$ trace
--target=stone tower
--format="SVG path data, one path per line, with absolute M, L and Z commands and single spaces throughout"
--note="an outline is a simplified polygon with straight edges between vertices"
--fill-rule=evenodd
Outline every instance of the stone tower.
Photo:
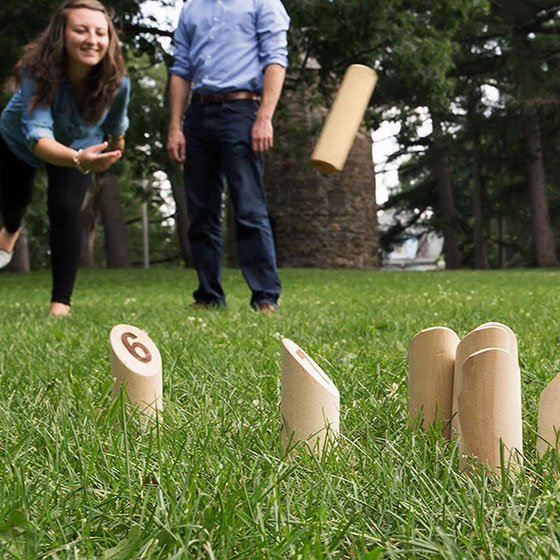
M 363 129 L 359 132 L 342 173 L 334 176 L 323 176 L 313 169 L 309 159 L 326 111 L 320 109 L 294 92 L 284 92 L 282 107 L 278 109 L 275 121 L 274 148 L 266 155 L 265 176 L 269 213 L 275 238 L 278 266 L 286 267 L 351 268 L 359 269 L 376 268 L 378 264 L 378 247 L 377 207 L 375 199 L 375 177 L 372 159 L 372 143 L 370 134 Z M 237 266 L 237 250 L 234 243 L 232 211 L 228 215 L 228 265 Z

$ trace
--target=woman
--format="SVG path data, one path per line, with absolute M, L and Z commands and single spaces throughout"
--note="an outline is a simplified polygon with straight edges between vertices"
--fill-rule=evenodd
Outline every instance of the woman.
M 121 158 L 124 147 L 124 133 L 128 126 L 127 110 L 130 86 L 116 31 L 105 7 L 98 0 L 68 0 L 60 7 L 41 36 L 27 46 L 16 67 L 19 87 L 0 117 L 0 209 L 4 225 L 0 232 L 0 269 L 10 262 L 25 211 L 30 201 L 36 169 L 45 164 L 48 178 L 48 207 L 53 285 L 50 311 L 51 315 L 68 315 L 80 250 L 80 209 L 90 180 L 89 172 L 104 171 Z

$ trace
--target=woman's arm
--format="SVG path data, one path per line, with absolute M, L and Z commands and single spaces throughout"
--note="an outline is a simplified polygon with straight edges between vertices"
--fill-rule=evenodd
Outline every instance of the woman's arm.
M 265 68 L 262 98 L 255 122 L 252 129 L 252 148 L 255 153 L 260 153 L 268 150 L 273 147 L 273 130 L 272 119 L 281 93 L 286 71 L 281 65 L 274 63 Z
M 84 172 L 105 170 L 122 156 L 122 150 L 116 149 L 101 154 L 107 148 L 108 143 L 91 146 L 81 151 L 75 150 L 66 146 L 55 140 L 54 135 L 54 125 L 51 108 L 43 106 L 36 106 L 31 110 L 32 100 L 36 90 L 35 82 L 28 73 L 24 73 L 21 82 L 22 101 L 27 108 L 22 118 L 22 129 L 29 149 L 36 157 L 50 164 L 67 167 L 74 167 Z
M 128 111 L 128 106 L 130 98 L 130 80 L 128 76 L 124 76 L 121 85 L 120 89 L 115 98 L 104 122 L 102 125 L 103 132 L 109 143 L 109 151 L 116 150 L 124 151 L 124 134 L 128 128 L 129 124 Z
M 108 142 L 103 142 L 102 144 L 91 146 L 83 150 L 78 151 L 65 146 L 57 141 L 47 137 L 43 137 L 36 142 L 33 148 L 33 154 L 40 159 L 53 165 L 77 168 L 83 172 L 99 172 L 105 170 L 122 157 L 122 151 L 117 149 L 107 152 L 103 152 L 108 146 Z

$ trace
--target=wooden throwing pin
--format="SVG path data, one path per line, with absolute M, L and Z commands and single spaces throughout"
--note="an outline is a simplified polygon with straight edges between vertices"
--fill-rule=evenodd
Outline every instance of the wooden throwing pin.
M 449 439 L 451 429 L 450 422 L 452 410 L 453 378 L 456 349 L 460 339 L 453 330 L 445 327 L 432 327 L 419 332 L 412 340 L 409 346 L 408 362 L 409 370 L 408 382 L 409 396 L 409 417 L 411 425 L 415 426 L 418 421 L 418 415 L 421 415 L 423 421 L 422 425 L 425 431 L 435 422 L 443 422 L 443 435 Z
M 468 357 L 463 364 L 463 378 L 461 390 L 458 395 L 458 409 L 460 420 L 460 468 L 469 470 L 469 457 L 473 457 L 495 472 L 499 471 L 501 463 L 501 443 L 504 447 L 504 465 L 514 467 L 522 465 L 523 458 L 521 385 L 520 372 L 517 360 L 510 352 L 500 348 L 489 348 L 477 352 Z
M 558 444 L 560 440 L 559 431 L 560 433 L 560 375 L 557 375 L 545 388 L 541 394 L 539 402 L 538 427 L 538 431 L 536 447 L 538 455 L 542 457 L 548 449 L 554 448 L 558 451 Z
M 298 441 L 308 442 L 308 449 L 321 456 L 327 444 L 334 442 L 339 432 L 339 422 L 340 400 L 339 392 L 333 382 L 313 360 L 296 344 L 287 338 L 282 340 L 282 379 L 281 400 L 282 440 L 284 452 Z
M 326 120 L 311 157 L 312 164 L 319 172 L 329 175 L 342 171 L 347 158 L 377 82 L 377 75 L 374 70 L 364 65 L 355 64 L 348 67 Z
M 138 408 L 146 417 L 153 417 L 163 408 L 162 399 L 162 362 L 160 353 L 156 346 L 145 332 L 133 326 L 121 324 L 112 328 L 110 335 L 111 359 L 111 375 L 115 381 L 112 393 L 113 398 L 117 398 L 124 387 L 130 404 Z
M 508 332 L 510 339 L 510 346 L 513 350 L 512 353 L 517 359 L 518 355 L 518 345 L 517 338 L 513 330 L 508 326 L 502 323 L 498 322 L 488 322 L 481 325 L 476 328 L 481 329 L 490 326 L 495 326 L 500 327 L 504 329 Z
M 479 327 L 466 335 L 460 342 L 457 348 L 456 358 L 454 371 L 452 420 L 451 435 L 451 439 L 457 439 L 459 435 L 460 429 L 459 425 L 460 419 L 458 412 L 458 396 L 462 388 L 463 380 L 463 372 L 462 367 L 467 357 L 481 350 L 488 348 L 501 348 L 509 352 L 517 359 L 517 344 L 513 331 L 504 325 L 496 323 L 488 323 Z

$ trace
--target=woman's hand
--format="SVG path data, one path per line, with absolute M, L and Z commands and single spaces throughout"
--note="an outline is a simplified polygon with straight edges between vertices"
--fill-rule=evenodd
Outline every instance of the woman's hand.
M 122 157 L 122 153 L 121 150 L 116 150 L 105 152 L 104 151 L 108 146 L 108 142 L 106 141 L 101 144 L 92 146 L 91 146 L 82 150 L 77 157 L 80 167 L 86 171 L 97 172 L 105 171 L 107 169 Z
M 107 138 L 108 146 L 107 150 L 110 151 L 117 151 L 115 150 L 121 151 L 121 154 L 124 154 L 125 144 L 125 139 L 124 135 L 116 137 L 112 137 L 110 136 Z
M 40 159 L 55 166 L 72 167 L 76 168 L 78 163 L 83 172 L 95 172 L 104 171 L 122 157 L 122 151 L 116 147 L 108 152 L 104 152 L 109 145 L 106 141 L 101 144 L 88 147 L 79 152 L 72 148 L 68 147 L 49 137 L 43 137 L 36 142 L 33 149 L 33 154 Z

